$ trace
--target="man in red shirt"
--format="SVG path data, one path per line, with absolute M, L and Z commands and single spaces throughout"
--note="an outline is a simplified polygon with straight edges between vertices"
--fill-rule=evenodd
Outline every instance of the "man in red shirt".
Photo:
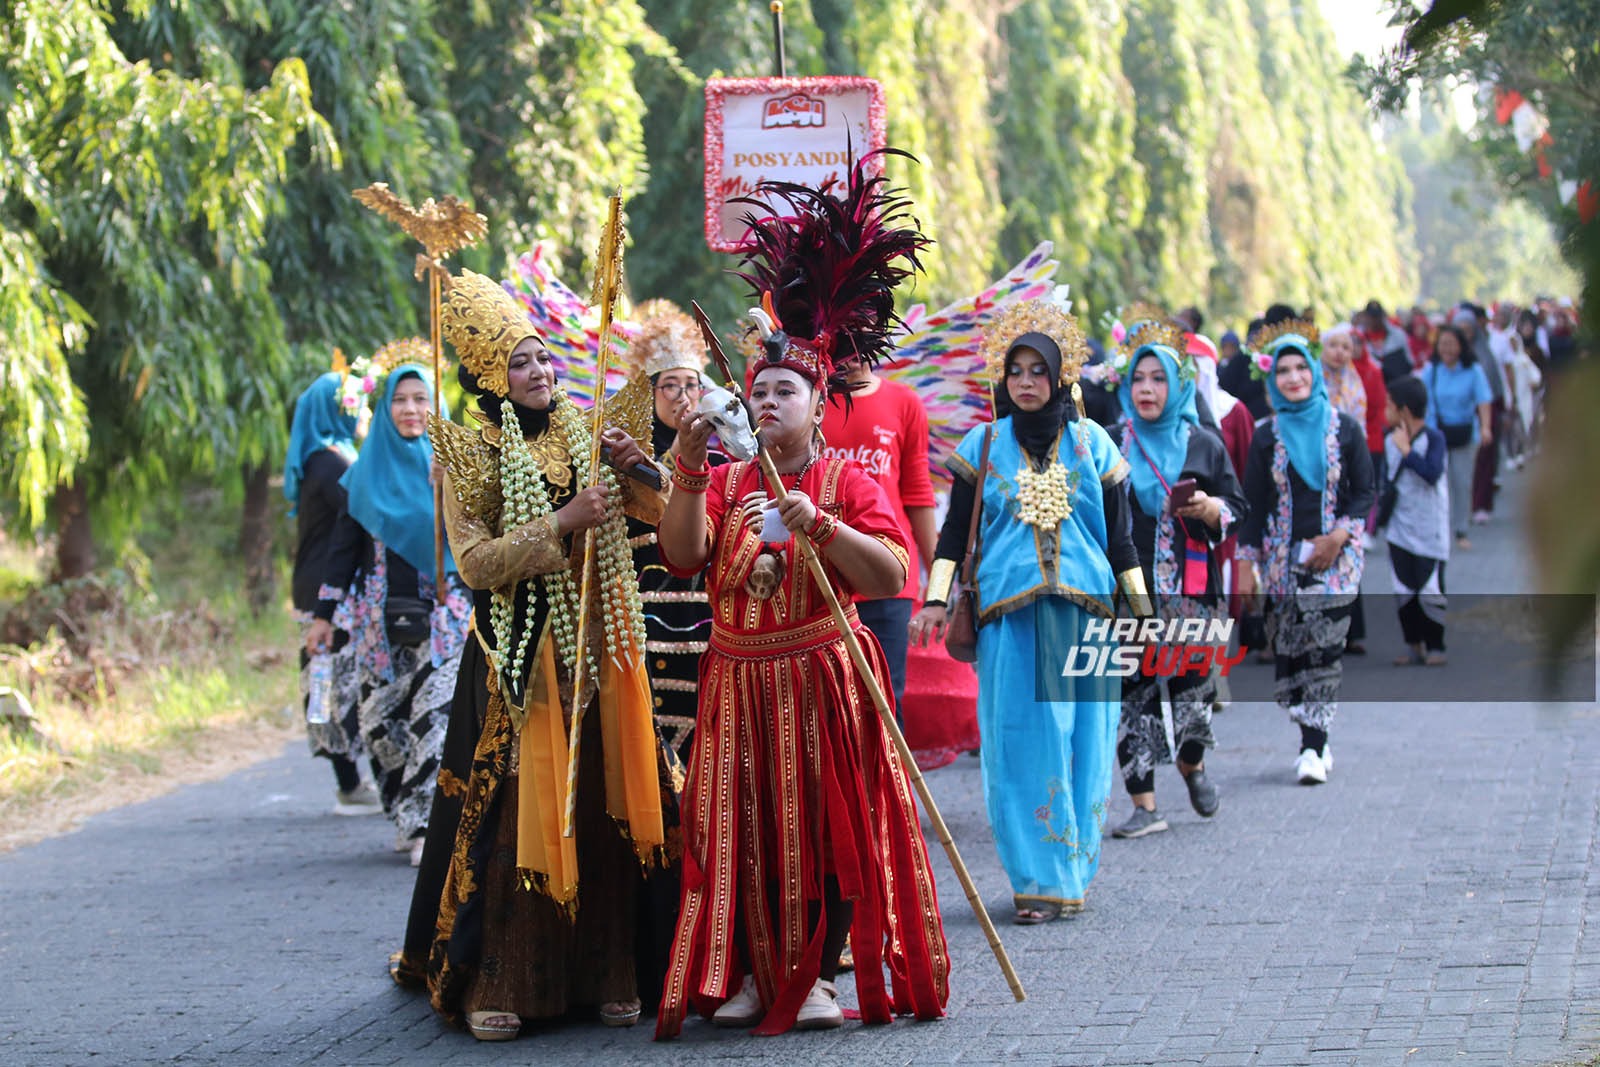
M 923 582 L 922 563 L 932 559 L 938 532 L 934 515 L 935 500 L 928 464 L 928 425 L 926 413 L 914 391 L 899 383 L 880 379 L 864 364 L 856 363 L 848 376 L 853 387 L 848 413 L 843 402 L 829 402 L 822 426 L 825 441 L 824 456 L 853 460 L 881 484 L 900 523 L 911 559 L 906 584 L 896 598 L 857 601 L 858 614 L 882 646 L 891 674 L 897 717 L 904 697 L 909 621 Z

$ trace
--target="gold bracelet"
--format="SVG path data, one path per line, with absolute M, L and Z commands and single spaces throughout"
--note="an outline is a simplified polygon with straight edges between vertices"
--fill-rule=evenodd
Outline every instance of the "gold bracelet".
M 1142 619 L 1154 616 L 1153 604 L 1144 583 L 1142 568 L 1134 567 L 1120 573 L 1117 577 L 1123 592 L 1127 599 L 1134 614 Z
M 931 567 L 927 591 L 924 597 L 924 603 L 947 604 L 953 585 L 957 569 L 956 561 L 937 557 Z

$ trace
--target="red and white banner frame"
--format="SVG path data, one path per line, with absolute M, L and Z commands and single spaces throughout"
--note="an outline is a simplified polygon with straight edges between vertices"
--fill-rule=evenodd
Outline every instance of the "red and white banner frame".
M 727 205 L 728 198 L 751 195 L 761 179 L 784 180 L 815 187 L 831 176 L 843 179 L 847 147 L 859 157 L 886 145 L 886 117 L 883 86 L 873 78 L 837 77 L 711 79 L 707 81 L 704 144 L 705 235 L 712 251 L 737 252 L 745 230 L 738 220 L 753 209 L 748 205 Z

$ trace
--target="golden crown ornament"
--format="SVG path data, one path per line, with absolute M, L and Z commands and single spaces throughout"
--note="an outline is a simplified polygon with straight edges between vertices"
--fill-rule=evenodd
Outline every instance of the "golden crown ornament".
M 463 270 L 453 281 L 445 295 L 441 320 L 441 331 L 455 349 L 463 367 L 476 378 L 482 388 L 503 399 L 509 392 L 508 365 L 511 354 L 522 341 L 540 337 L 524 310 L 499 282 L 468 270 Z

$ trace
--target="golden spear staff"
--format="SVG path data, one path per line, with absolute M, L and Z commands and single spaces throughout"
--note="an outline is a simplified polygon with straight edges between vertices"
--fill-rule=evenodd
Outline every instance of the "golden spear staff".
M 435 418 L 441 415 L 442 339 L 440 320 L 441 282 L 449 276 L 440 261 L 462 248 L 468 247 L 487 234 L 487 219 L 453 196 L 446 196 L 438 201 L 428 197 L 419 207 L 414 207 L 390 190 L 386 183 L 379 182 L 351 192 L 354 198 L 368 208 L 398 224 L 403 231 L 423 245 L 425 251 L 416 257 L 414 276 L 420 282 L 426 272 L 429 282 L 430 335 L 433 363 L 433 397 Z M 444 554 L 442 481 L 434 484 L 435 598 L 443 602 Z
M 598 484 L 600 477 L 601 447 L 607 376 L 612 346 L 612 329 L 615 305 L 620 291 L 623 232 L 621 221 L 622 200 L 619 192 L 609 198 L 607 219 L 597 254 L 594 279 L 590 303 L 600 309 L 596 381 L 592 413 L 591 438 L 587 480 L 578 489 Z M 574 837 L 581 731 L 584 707 L 583 694 L 587 656 L 589 608 L 595 557 L 595 529 L 584 530 L 577 640 L 569 744 L 568 791 L 563 823 L 563 836 Z

